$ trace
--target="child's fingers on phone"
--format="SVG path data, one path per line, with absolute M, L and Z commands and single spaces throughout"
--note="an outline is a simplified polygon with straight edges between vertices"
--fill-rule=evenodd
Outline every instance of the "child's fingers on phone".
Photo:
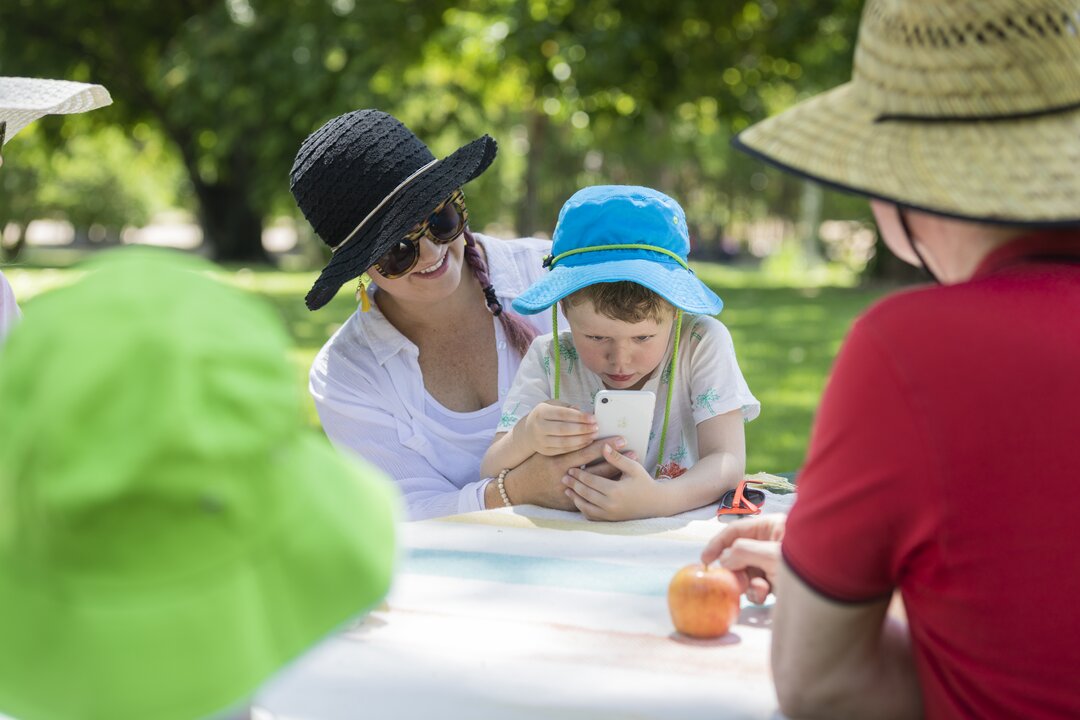
M 607 520 L 606 511 L 602 508 L 594 504 L 589 502 L 576 493 L 571 489 L 567 489 L 566 493 L 580 512 L 587 518 L 591 520 Z
M 574 491 L 577 495 L 591 503 L 598 505 L 602 503 L 604 498 L 604 493 L 594 487 L 590 484 L 580 479 L 582 475 L 587 475 L 587 471 L 575 470 L 568 471 L 568 476 L 563 478 L 563 483 L 570 489 Z
M 636 457 L 632 458 L 617 451 L 612 443 L 606 443 L 604 447 L 604 458 L 616 468 L 624 472 L 628 472 L 634 469 L 634 466 L 639 464 Z
M 612 465 L 605 460 L 594 465 L 589 465 L 589 471 L 598 476 L 612 479 L 617 478 L 622 475 L 622 471 Z
M 594 474 L 590 469 L 572 468 L 567 472 L 576 482 L 604 496 L 610 495 L 613 490 L 617 488 L 618 481 L 609 478 Z M 596 498 L 588 497 L 591 501 L 596 502 Z
M 594 424 L 573 422 L 565 422 L 547 419 L 540 422 L 540 426 L 546 434 L 556 436 L 584 436 L 586 435 L 594 437 L 597 431 L 597 427 Z
M 569 423 L 576 423 L 595 424 L 595 417 L 591 414 L 585 413 L 575 407 L 567 405 L 553 405 L 549 402 L 538 406 L 542 418 L 546 420 L 551 420 Z
M 592 441 L 591 435 L 582 435 L 580 436 L 547 436 L 543 443 L 544 454 L 557 455 L 578 451 L 588 446 Z

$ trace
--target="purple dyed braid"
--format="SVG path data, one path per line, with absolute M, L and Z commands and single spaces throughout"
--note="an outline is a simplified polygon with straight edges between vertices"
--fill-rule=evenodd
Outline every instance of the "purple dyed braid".
M 466 229 L 464 255 L 466 261 L 483 289 L 486 304 L 490 312 L 499 319 L 508 340 L 521 357 L 525 355 L 532 341 L 537 336 L 537 331 L 517 314 L 503 308 L 497 297 L 489 277 L 488 269 L 477 248 L 477 244 L 471 232 Z

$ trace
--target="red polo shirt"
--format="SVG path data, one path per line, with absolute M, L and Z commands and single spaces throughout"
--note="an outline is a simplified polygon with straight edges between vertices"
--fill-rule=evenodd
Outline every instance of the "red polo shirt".
M 1005 245 L 986 258 L 970 282 L 898 293 L 877 304 L 856 322 L 837 360 L 818 413 L 796 503 L 788 521 L 782 553 L 790 567 L 808 585 L 829 599 L 854 603 L 883 598 L 899 587 L 906 605 L 928 717 L 1080 717 L 1080 231 L 1035 233 Z

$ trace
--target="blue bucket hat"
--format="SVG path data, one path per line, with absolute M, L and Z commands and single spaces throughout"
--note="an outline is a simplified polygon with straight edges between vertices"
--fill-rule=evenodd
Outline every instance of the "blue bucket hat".
M 631 281 L 653 290 L 677 308 L 690 313 L 716 315 L 723 307 L 722 300 L 693 274 L 687 264 L 689 237 L 684 211 L 675 200 L 656 190 L 638 186 L 605 185 L 588 187 L 576 192 L 562 207 L 555 230 L 551 256 L 544 261 L 550 272 L 532 285 L 513 302 L 513 308 L 521 314 L 536 314 L 576 291 L 597 283 Z

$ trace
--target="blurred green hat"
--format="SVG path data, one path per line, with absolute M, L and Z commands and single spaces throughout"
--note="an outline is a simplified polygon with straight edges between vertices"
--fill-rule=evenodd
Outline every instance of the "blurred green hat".
M 83 280 L 33 300 L 0 355 L 0 674 L 0 711 L 19 718 L 186 719 L 224 712 L 246 699 L 272 672 L 377 602 L 388 589 L 394 557 L 395 491 L 375 469 L 345 459 L 303 425 L 288 341 L 275 317 L 257 300 L 206 275 L 213 266 L 171 252 L 123 249 L 92 264 Z

